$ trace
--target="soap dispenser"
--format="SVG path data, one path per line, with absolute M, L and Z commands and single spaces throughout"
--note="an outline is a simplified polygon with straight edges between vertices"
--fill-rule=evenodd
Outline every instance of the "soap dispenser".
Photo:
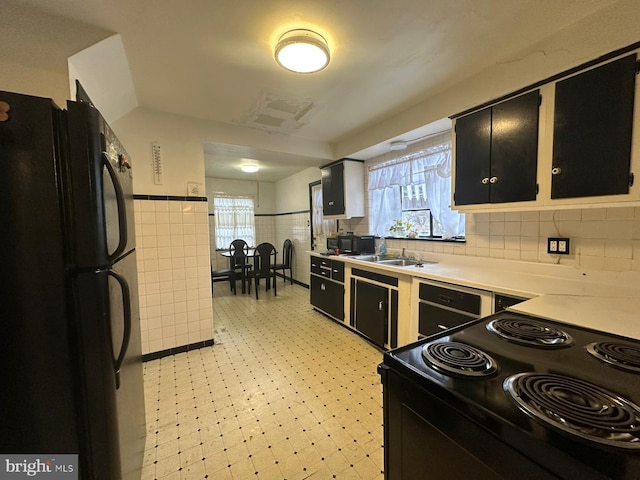
M 377 252 L 379 256 L 385 256 L 387 252 L 386 244 L 385 239 L 384 237 L 381 237 L 378 247 L 378 252 Z

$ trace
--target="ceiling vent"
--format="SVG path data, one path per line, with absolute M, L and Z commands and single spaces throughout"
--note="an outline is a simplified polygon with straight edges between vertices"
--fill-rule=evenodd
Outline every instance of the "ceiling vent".
M 237 124 L 268 131 L 272 133 L 277 133 L 288 134 L 307 124 L 301 120 L 307 116 L 314 106 L 312 101 L 309 99 L 302 100 L 298 99 L 287 98 L 273 94 L 263 92 L 257 101 L 252 110 L 245 118 L 233 121 Z

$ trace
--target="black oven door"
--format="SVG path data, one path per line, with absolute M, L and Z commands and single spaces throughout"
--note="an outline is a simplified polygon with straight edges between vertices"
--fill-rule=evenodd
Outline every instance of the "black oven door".
M 449 404 L 416 385 L 386 365 L 382 364 L 377 368 L 382 377 L 384 410 L 384 444 L 385 480 L 447 480 L 454 479 L 501 480 L 525 478 L 529 480 L 555 480 L 559 478 L 536 464 L 451 407 Z

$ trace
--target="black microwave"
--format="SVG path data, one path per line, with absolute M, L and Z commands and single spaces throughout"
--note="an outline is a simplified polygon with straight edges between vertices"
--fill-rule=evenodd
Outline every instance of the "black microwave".
M 334 250 L 338 249 L 340 253 L 351 254 L 360 254 L 375 253 L 375 237 L 371 235 L 364 236 L 350 235 L 343 235 L 336 237 L 331 237 L 327 238 L 327 250 Z

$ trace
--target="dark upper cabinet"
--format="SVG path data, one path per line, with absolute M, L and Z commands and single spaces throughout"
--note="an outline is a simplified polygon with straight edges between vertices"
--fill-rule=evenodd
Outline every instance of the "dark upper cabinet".
M 540 96 L 539 89 L 520 96 L 513 98 L 463 117 L 456 120 L 456 152 L 455 205 L 461 205 L 531 201 L 536 199 L 537 186 L 538 133 Z
M 334 215 L 340 215 L 345 213 L 345 204 L 344 200 L 345 196 L 344 185 L 344 163 L 338 163 L 322 168 L 322 178 L 321 182 L 322 186 L 323 202 L 323 215 L 327 216 Z
M 348 218 L 364 216 L 364 161 L 349 159 L 343 159 L 331 164 L 321 167 L 321 175 L 323 202 L 323 216 L 331 218 Z
M 551 199 L 621 194 L 629 193 L 634 96 L 637 64 L 636 53 L 561 81 L 557 83 L 555 96 Z
M 455 189 L 455 204 L 462 205 L 490 202 L 489 180 L 491 152 L 491 128 L 492 108 L 487 108 L 458 119 L 455 126 L 456 136 L 456 166 Z

